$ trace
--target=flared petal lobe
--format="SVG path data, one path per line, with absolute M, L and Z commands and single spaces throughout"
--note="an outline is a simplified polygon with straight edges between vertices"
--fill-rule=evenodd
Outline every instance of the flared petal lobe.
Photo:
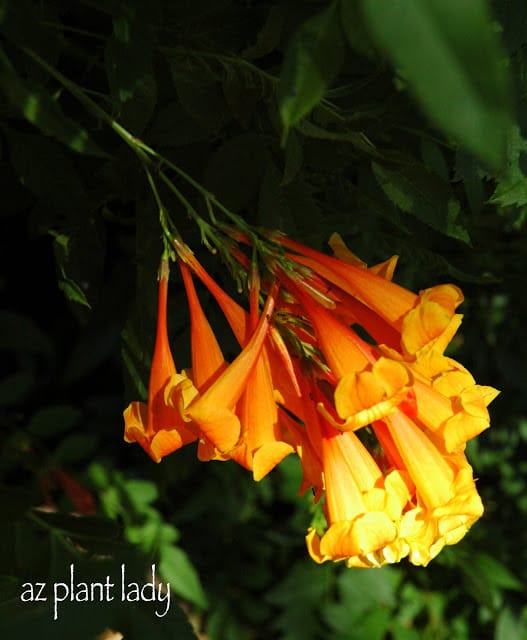
M 167 325 L 167 306 L 169 271 L 168 259 L 162 259 L 159 275 L 157 321 L 155 341 L 150 373 L 147 404 L 140 402 L 132 402 L 124 412 L 125 430 L 125 441 L 138 443 L 155 462 L 159 462 L 165 456 L 197 438 L 197 434 L 183 420 L 181 411 L 166 404 L 165 395 L 166 387 L 174 377 L 178 376 L 169 343 Z M 195 390 L 191 381 L 186 379 L 187 394 L 193 397 Z

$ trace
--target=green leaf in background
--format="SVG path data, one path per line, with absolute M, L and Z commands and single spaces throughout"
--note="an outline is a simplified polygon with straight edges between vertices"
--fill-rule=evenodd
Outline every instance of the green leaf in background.
M 279 171 L 271 161 L 267 161 L 259 192 L 257 220 L 260 224 L 266 226 L 286 231 L 291 233 L 291 218 L 280 182 L 281 177 Z
M 344 571 L 340 573 L 338 580 L 339 602 L 328 604 L 324 609 L 324 617 L 337 638 L 353 637 L 362 640 L 372 639 L 383 640 L 391 620 L 391 611 L 397 602 L 396 591 L 402 578 L 402 572 L 389 566 L 373 571 Z
M 390 60 L 432 123 L 496 171 L 504 166 L 507 141 L 513 121 L 507 65 L 493 24 L 485 0 L 396 0 L 380 3 L 376 0 L 359 0 L 363 15 L 371 37 Z
M 169 582 L 174 593 L 183 598 L 193 603 L 198 607 L 202 609 L 206 609 L 208 605 L 207 599 L 200 582 L 198 574 L 184 551 L 178 547 L 171 545 L 163 545 L 160 551 L 160 560 L 159 569 L 165 581 Z
M 62 440 L 59 446 L 53 455 L 54 462 L 58 465 L 74 463 L 90 458 L 97 448 L 98 443 L 98 439 L 95 434 L 87 433 L 75 433 L 67 436 Z
M 322 565 L 316 566 L 298 562 L 289 570 L 287 576 L 268 594 L 268 600 L 273 604 L 280 607 L 280 613 L 276 618 L 274 625 L 281 633 L 280 638 L 313 640 L 324 637 L 322 627 L 318 617 L 318 608 L 321 602 L 324 602 L 333 583 L 333 574 L 330 565 Z
M 502 176 L 498 180 L 496 188 L 488 202 L 501 207 L 508 207 L 512 206 L 517 207 L 521 210 L 526 208 L 527 202 L 527 179 L 522 168 L 525 156 L 527 153 L 527 140 L 523 137 L 518 127 L 514 127 L 512 133 L 507 150 L 507 167 Z
M 36 353 L 48 356 L 52 354 L 53 350 L 53 346 L 48 335 L 39 328 L 31 318 L 14 311 L 4 310 L 0 310 L 0 350 L 5 350 L 14 351 L 19 350 L 31 353 Z
M 213 132 L 216 133 L 231 117 L 221 83 L 221 74 L 215 72 L 206 61 L 183 55 L 170 55 L 169 60 L 172 77 L 180 103 L 189 116 L 196 122 L 209 134 Z
M 345 51 L 345 44 L 340 22 L 337 2 L 332 2 L 326 9 L 302 24 L 289 43 L 283 63 L 278 94 L 280 114 L 284 132 L 283 140 L 287 137 L 288 130 L 296 124 L 322 100 L 325 92 L 337 75 L 343 62 Z
M 137 135 L 143 131 L 151 116 L 157 102 L 157 87 L 152 65 L 153 31 L 150 27 L 151 22 L 156 16 L 159 9 L 156 2 L 137 2 L 128 4 L 116 3 L 116 11 L 113 17 L 113 34 L 107 41 L 105 56 L 106 69 L 111 93 L 116 110 L 120 113 L 120 119 L 123 125 L 131 130 Z
M 480 552 L 469 555 L 463 553 L 455 552 L 459 560 L 459 565 L 463 572 L 467 588 L 474 596 L 480 602 L 491 609 L 495 609 L 500 606 L 503 598 L 502 591 L 506 589 L 521 591 L 525 587 L 507 567 L 488 553 Z
M 461 211 L 460 205 L 448 183 L 426 170 L 424 166 L 414 161 L 410 161 L 400 165 L 396 170 L 389 169 L 375 162 L 371 166 L 381 188 L 389 199 L 403 211 L 411 214 L 440 233 L 463 242 L 470 244 L 470 238 L 467 231 L 458 219 Z
M 31 435 L 46 438 L 50 438 L 69 430 L 78 424 L 82 416 L 81 411 L 75 407 L 68 405 L 51 405 L 49 406 L 40 408 L 31 418 L 27 430 Z
M 510 607 L 506 607 L 501 610 L 498 616 L 495 631 L 494 640 L 523 640 L 527 635 L 527 607 L 524 606 L 521 612 L 514 612 Z
M 297 133 L 292 130 L 288 136 L 284 152 L 284 164 L 283 175 L 281 183 L 283 185 L 289 184 L 298 174 L 302 167 L 303 161 L 303 151 L 301 142 Z
M 41 89 L 26 82 L 13 71 L 4 53 L 0 51 L 0 87 L 10 103 L 19 110 L 25 119 L 37 127 L 46 135 L 54 137 L 74 151 L 78 153 L 102 157 L 107 156 L 92 140 L 86 130 L 64 114 L 57 100 Z
M 66 266 L 70 257 L 70 238 L 64 234 L 50 232 L 54 239 L 54 250 L 56 263 L 59 274 L 59 278 L 58 283 L 60 288 L 68 299 L 84 306 L 91 308 L 84 292 L 76 282 L 67 276 L 66 271 Z

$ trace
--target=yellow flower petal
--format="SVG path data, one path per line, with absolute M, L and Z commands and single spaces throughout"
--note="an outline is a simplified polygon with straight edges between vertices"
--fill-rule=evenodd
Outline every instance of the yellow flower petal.
M 448 503 L 453 495 L 453 487 L 454 473 L 449 465 L 431 441 L 404 413 L 398 411 L 384 419 L 390 434 L 409 474 L 417 489 L 419 495 L 428 508 L 433 508 Z
M 406 366 L 399 362 L 382 357 L 373 364 L 372 369 L 344 376 L 338 383 L 335 392 L 335 407 L 339 416 L 346 422 L 338 428 L 347 429 L 357 429 L 382 418 L 395 411 L 398 405 L 406 396 L 411 384 L 411 376 Z
M 434 347 L 439 353 L 443 352 L 461 324 L 462 316 L 455 313 L 455 309 L 463 300 L 463 295 L 457 287 L 447 284 L 421 291 L 415 308 L 408 312 L 404 318 L 402 325 L 401 345 L 404 353 L 410 355 L 415 355 L 423 349 Z

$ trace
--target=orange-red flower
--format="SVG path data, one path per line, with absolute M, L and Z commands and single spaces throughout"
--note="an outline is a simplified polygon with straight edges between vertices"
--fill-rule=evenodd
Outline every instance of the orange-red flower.
M 249 315 L 217 285 L 193 256 L 186 255 L 186 261 L 206 285 L 218 302 L 242 347 L 242 354 L 227 368 L 216 339 L 201 307 L 192 283 L 192 278 L 185 263 L 181 265 L 191 312 L 193 379 L 203 396 L 188 408 L 187 415 L 206 438 L 215 445 L 213 449 L 205 443 L 200 447 L 199 455 L 202 460 L 214 458 L 232 459 L 253 472 L 254 479 L 259 480 L 286 456 L 293 451 L 293 447 L 284 441 L 281 432 L 269 359 L 269 347 L 266 343 L 268 336 L 269 320 L 277 293 L 277 288 L 271 295 L 259 319 L 257 311 L 259 287 L 256 281 L 251 290 L 251 311 Z M 207 379 L 216 381 L 211 385 L 207 384 Z
M 157 325 L 154 350 L 151 364 L 147 404 L 140 402 L 132 402 L 124 412 L 125 428 L 125 441 L 130 442 L 137 442 L 155 462 L 159 462 L 165 456 L 197 438 L 196 432 L 183 420 L 181 408 L 190 403 L 197 393 L 197 389 L 186 375 L 177 373 L 168 338 L 167 323 L 167 304 L 169 269 L 168 259 L 164 258 L 161 263 L 159 275 Z M 165 401 L 165 393 L 168 382 L 175 378 L 179 380 L 180 407 L 176 408 L 167 405 Z
M 290 453 L 298 454 L 303 468 L 302 492 L 311 486 L 317 501 L 323 499 L 326 529 L 310 528 L 306 537 L 309 553 L 316 562 L 342 561 L 351 567 L 375 567 L 407 557 L 415 565 L 426 565 L 446 545 L 457 543 L 484 511 L 464 449 L 467 442 L 489 426 L 488 405 L 498 393 L 493 388 L 477 385 L 468 370 L 444 353 L 463 320 L 457 309 L 463 298 L 460 289 L 448 283 L 414 293 L 392 282 L 397 257 L 370 268 L 347 249 L 337 233 L 329 240 L 335 256 L 323 254 L 274 232 L 264 260 L 272 278 L 261 283 L 255 265 L 240 248 L 232 248 L 231 255 L 249 274 L 249 312 L 239 305 L 214 281 L 182 240 L 174 241 L 190 311 L 192 370 L 177 373 L 169 346 L 166 322 L 168 260 L 162 262 L 159 281 L 158 321 L 147 403 L 133 402 L 125 412 L 125 439 L 138 442 L 155 461 L 187 443 L 197 439 L 199 459 L 232 459 L 251 471 L 258 481 Z M 205 285 L 222 310 L 241 348 L 238 357 L 227 363 L 195 290 L 194 275 Z M 235 231 L 228 232 L 235 241 L 250 245 L 252 235 Z M 259 313 L 260 287 L 268 295 L 263 311 Z

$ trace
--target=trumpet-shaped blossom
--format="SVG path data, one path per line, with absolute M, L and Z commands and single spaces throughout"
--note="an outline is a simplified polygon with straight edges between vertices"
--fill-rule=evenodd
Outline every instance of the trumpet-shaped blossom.
M 184 409 L 197 394 L 197 390 L 191 380 L 184 374 L 177 373 L 168 338 L 167 323 L 167 305 L 169 270 L 168 259 L 162 259 L 159 276 L 157 322 L 154 350 L 151 364 L 147 403 L 133 401 L 124 412 L 125 430 L 125 440 L 130 443 L 136 441 L 155 462 L 159 462 L 165 456 L 197 438 L 196 432 L 182 417 Z M 177 380 L 179 402 L 175 408 L 165 403 L 165 393 L 168 383 L 174 384 Z
M 324 534 L 320 534 L 313 528 L 309 529 L 306 538 L 307 547 L 312 558 L 319 563 L 329 560 L 346 562 L 348 567 L 372 567 L 400 560 L 405 554 L 403 548 L 397 544 L 400 524 L 409 499 L 409 491 L 401 473 L 394 470 L 384 476 L 379 466 L 354 432 L 342 432 L 334 428 L 315 411 L 311 410 L 311 415 L 307 415 L 306 429 L 312 446 L 319 454 L 323 474 L 325 497 L 324 509 L 328 527 Z
M 323 500 L 326 529 L 309 528 L 306 538 L 308 550 L 315 562 L 342 561 L 350 567 L 374 567 L 408 558 L 412 564 L 425 565 L 445 546 L 458 542 L 484 511 L 470 466 L 464 454 L 466 442 L 490 426 L 487 407 L 498 392 L 491 387 L 478 385 L 468 370 L 444 353 L 463 320 L 457 309 L 464 296 L 455 285 L 443 284 L 414 293 L 392 282 L 397 256 L 370 268 L 350 251 L 337 233 L 329 239 L 334 256 L 325 255 L 275 232 L 266 235 L 272 242 L 261 255 L 273 280 L 260 282 L 254 257 L 260 250 L 255 242 L 252 261 L 232 241 L 251 246 L 254 236 L 235 229 L 227 229 L 231 258 L 248 273 L 249 311 L 238 304 L 214 281 L 182 240 L 174 240 L 190 312 L 192 370 L 177 373 L 171 353 L 166 326 L 168 262 L 163 261 L 159 281 L 158 321 L 147 403 L 132 402 L 125 412 L 125 440 L 138 442 L 156 462 L 182 445 L 197 440 L 200 460 L 231 459 L 251 471 L 258 481 L 290 453 L 297 453 L 303 467 L 302 493 L 311 487 L 316 501 Z M 218 303 L 242 350 L 229 365 L 199 301 L 193 277 L 197 277 Z M 267 302 L 259 313 L 260 289 L 267 293 Z
M 222 443 L 220 456 L 209 448 L 201 447 L 200 459 L 228 456 L 252 472 L 257 481 L 263 477 L 287 455 L 293 452 L 293 447 L 283 439 L 275 395 L 282 396 L 276 389 L 269 361 L 278 350 L 286 362 L 286 370 L 292 367 L 283 353 L 283 346 L 276 332 L 273 340 L 269 341 L 269 334 L 261 333 L 260 349 L 252 369 L 239 381 L 243 383 L 243 389 L 229 400 L 230 409 L 225 413 L 216 417 L 217 421 L 231 422 L 229 432 L 233 434 L 232 441 Z M 264 309 L 259 320 L 257 309 L 258 305 L 259 283 L 257 276 L 253 273 L 251 289 L 251 309 L 249 315 L 217 285 L 193 255 L 186 250 L 183 254 L 185 261 L 207 287 L 220 306 L 243 350 L 247 349 L 252 336 L 257 332 L 263 316 L 270 313 Z M 195 293 L 188 283 L 189 276 L 186 265 L 181 265 L 186 274 L 185 279 L 189 303 L 194 309 L 190 316 L 200 320 L 192 325 L 197 329 L 192 341 L 194 379 L 201 391 L 200 383 L 196 379 L 198 360 L 215 360 L 211 372 L 223 366 L 221 352 Z M 210 424 L 212 413 L 204 413 L 204 400 L 191 408 L 188 414 L 200 428 L 204 419 Z M 288 397 L 294 396 L 287 379 L 282 379 L 281 385 Z M 229 387 L 234 390 L 238 380 Z

